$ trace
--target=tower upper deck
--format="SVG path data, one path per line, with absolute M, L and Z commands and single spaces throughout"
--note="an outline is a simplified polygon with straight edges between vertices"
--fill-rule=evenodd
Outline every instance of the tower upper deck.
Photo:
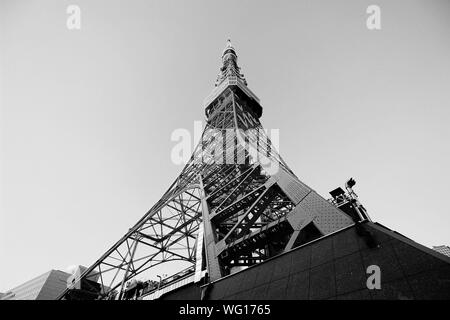
M 231 41 L 227 40 L 227 45 L 223 51 L 222 56 L 222 65 L 215 84 L 215 88 L 209 96 L 205 98 L 204 102 L 205 112 L 207 117 L 214 106 L 214 102 L 229 88 L 235 92 L 239 92 L 243 99 L 247 100 L 251 110 L 258 119 L 262 114 L 262 109 L 259 98 L 248 88 L 246 79 L 243 74 L 240 73 L 240 68 L 237 63 L 237 56 L 235 48 L 231 45 Z

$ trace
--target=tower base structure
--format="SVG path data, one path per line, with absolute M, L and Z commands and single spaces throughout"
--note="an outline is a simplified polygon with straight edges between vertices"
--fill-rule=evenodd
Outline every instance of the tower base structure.
M 428 300 L 434 299 L 443 300 L 450 299 L 450 258 L 431 249 L 421 245 L 402 235 L 380 224 L 368 221 L 364 221 L 337 231 L 260 263 L 203 286 L 190 283 L 159 297 L 165 300 L 274 300 L 278 299 L 291 300 Z M 151 296 L 142 296 L 145 301 Z M 379 280 L 379 288 L 374 287 Z

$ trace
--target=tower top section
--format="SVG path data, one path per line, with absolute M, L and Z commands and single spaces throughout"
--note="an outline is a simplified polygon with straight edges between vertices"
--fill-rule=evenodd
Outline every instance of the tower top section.
M 235 50 L 231 43 L 231 41 L 229 38 L 227 41 L 227 44 L 224 50 L 223 51 L 222 57 L 223 57 L 228 53 L 232 53 L 237 57 Z
M 247 104 L 258 119 L 262 114 L 262 109 L 259 98 L 248 88 L 246 79 L 245 79 L 243 74 L 240 73 L 240 69 L 237 63 L 237 56 L 236 51 L 232 44 L 230 39 L 228 39 L 227 44 L 222 53 L 222 65 L 215 84 L 215 88 L 209 96 L 205 98 L 204 103 L 205 111 L 207 116 L 214 109 L 217 102 L 227 91 L 229 89 L 239 94 L 242 100 L 249 102 Z
M 237 55 L 235 50 L 231 43 L 231 39 L 227 39 L 227 44 L 222 54 L 222 65 L 215 84 L 216 88 L 218 86 L 227 79 L 234 79 L 239 78 L 246 86 L 247 84 L 244 75 L 240 73 L 240 69 L 237 63 Z

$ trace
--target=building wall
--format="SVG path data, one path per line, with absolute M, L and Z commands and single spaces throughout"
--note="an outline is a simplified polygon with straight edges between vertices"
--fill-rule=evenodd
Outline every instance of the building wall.
M 52 270 L 47 279 L 38 296 L 36 300 L 54 300 L 66 289 L 67 285 L 66 281 L 70 274 L 57 270 Z
M 384 227 L 371 223 L 365 223 L 365 228 L 376 240 L 379 246 L 375 248 L 370 248 L 366 239 L 358 233 L 355 226 L 295 249 L 285 254 L 216 282 L 210 290 L 209 299 L 406 299 L 450 299 L 450 260 L 428 248 L 420 245 Z M 381 290 L 369 290 L 366 283 L 369 275 L 366 271 L 369 265 L 378 265 L 381 271 Z
M 201 287 L 196 284 L 192 283 L 189 285 L 187 285 L 161 296 L 160 299 L 163 300 L 200 300 L 201 294 Z
M 4 297 L 0 297 L 0 300 L 53 300 L 66 288 L 66 281 L 69 275 L 70 274 L 57 270 L 51 270 L 6 292 Z

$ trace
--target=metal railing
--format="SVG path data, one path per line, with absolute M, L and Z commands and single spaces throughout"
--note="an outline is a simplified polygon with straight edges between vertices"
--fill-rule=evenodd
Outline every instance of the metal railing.
M 183 286 L 190 283 L 194 282 L 195 274 L 195 268 L 196 267 L 192 266 L 181 271 L 162 280 L 157 286 L 153 286 L 143 290 L 141 294 L 138 297 L 138 299 L 143 300 L 153 300 L 158 298 L 164 294 L 174 290 Z M 207 270 L 203 270 L 201 276 L 203 277 Z

